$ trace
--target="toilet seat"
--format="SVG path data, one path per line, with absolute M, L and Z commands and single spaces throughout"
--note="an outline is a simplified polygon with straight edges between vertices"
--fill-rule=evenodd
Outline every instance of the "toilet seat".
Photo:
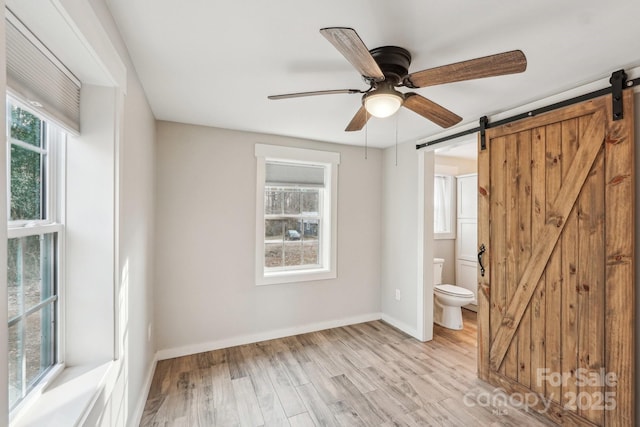
M 460 298 L 464 298 L 473 299 L 474 295 L 472 291 L 462 287 L 449 284 L 434 285 L 434 291 L 443 294 Z

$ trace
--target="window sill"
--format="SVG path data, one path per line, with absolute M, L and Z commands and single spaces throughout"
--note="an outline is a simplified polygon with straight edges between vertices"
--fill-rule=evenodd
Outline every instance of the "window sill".
M 279 284 L 324 280 L 335 279 L 337 276 L 335 270 L 319 269 L 315 269 L 311 270 L 303 270 L 285 271 L 265 273 L 263 277 L 258 277 L 256 280 L 256 286 Z
M 24 427 L 50 425 L 70 426 L 79 424 L 88 413 L 105 383 L 108 373 L 115 362 L 109 362 L 99 365 L 82 366 L 66 368 L 49 384 L 42 391 L 40 395 L 27 405 L 19 410 L 10 424 L 11 427 Z
M 457 238 L 456 237 L 455 233 L 437 233 L 436 235 L 435 233 L 433 239 L 436 240 L 454 240 Z

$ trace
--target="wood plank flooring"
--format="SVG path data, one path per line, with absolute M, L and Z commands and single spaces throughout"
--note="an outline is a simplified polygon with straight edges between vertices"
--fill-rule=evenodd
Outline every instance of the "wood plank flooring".
M 192 355 L 158 362 L 140 426 L 230 427 L 235 426 L 383 426 L 547 426 L 553 424 L 532 413 L 506 405 L 504 396 L 476 378 L 476 314 L 463 309 L 465 330 L 453 331 L 435 325 L 433 341 L 423 344 L 381 321 L 376 321 Z

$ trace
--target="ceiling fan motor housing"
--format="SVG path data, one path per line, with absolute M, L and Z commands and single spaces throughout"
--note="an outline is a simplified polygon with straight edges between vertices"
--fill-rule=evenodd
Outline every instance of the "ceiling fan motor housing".
M 376 48 L 369 51 L 382 71 L 385 77 L 385 81 L 396 86 L 400 85 L 404 78 L 404 77 L 408 75 L 408 71 L 411 61 L 411 55 L 406 49 L 395 46 L 385 46 Z

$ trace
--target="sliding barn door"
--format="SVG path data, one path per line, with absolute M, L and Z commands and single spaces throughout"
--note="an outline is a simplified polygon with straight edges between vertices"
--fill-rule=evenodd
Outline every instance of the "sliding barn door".
M 624 120 L 612 121 L 611 95 L 492 129 L 486 131 L 486 149 L 479 148 L 479 245 L 485 244 L 486 251 L 481 257 L 486 271 L 479 278 L 479 378 L 505 389 L 516 401 L 523 400 L 558 423 L 583 425 L 634 426 L 634 167 L 633 98 L 631 90 L 624 93 Z

